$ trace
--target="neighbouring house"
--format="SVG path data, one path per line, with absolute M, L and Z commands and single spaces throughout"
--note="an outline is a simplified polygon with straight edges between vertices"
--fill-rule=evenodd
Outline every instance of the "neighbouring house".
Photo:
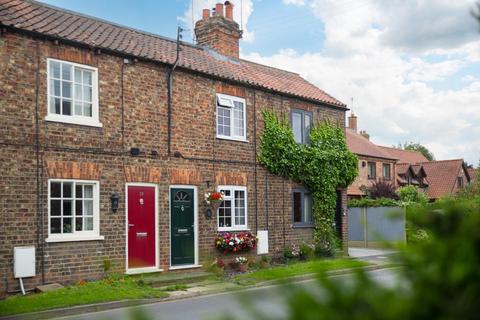
M 347 194 L 350 199 L 365 196 L 364 188 L 371 186 L 373 182 L 380 181 L 388 181 L 395 185 L 396 167 L 397 158 L 385 152 L 378 146 L 369 140 L 369 135 L 364 131 L 357 132 L 358 118 L 352 113 L 348 120 L 348 126 L 346 129 L 346 139 L 349 150 L 358 156 L 358 175 L 354 182 L 347 188 Z
M 427 191 L 428 198 L 433 201 L 445 196 L 454 194 L 459 190 L 471 182 L 467 167 L 463 159 L 455 159 L 453 160 L 444 160 L 424 162 L 419 164 L 425 171 L 429 184 Z
M 474 183 L 477 180 L 478 176 L 479 169 L 478 168 L 476 169 L 472 166 L 468 166 L 467 169 L 470 179 L 470 183 Z
M 82 279 L 94 279 L 104 276 L 104 264 L 111 264 L 114 272 L 136 273 L 195 268 L 215 255 L 214 238 L 220 231 L 263 233 L 260 242 L 263 252 L 278 253 L 293 241 L 312 241 L 313 229 L 311 195 L 303 186 L 269 173 L 256 161 L 263 127 L 262 109 L 268 108 L 291 119 L 296 141 L 306 144 L 311 123 L 327 118 L 344 126 L 347 106 L 294 73 L 239 59 L 240 28 L 233 18 L 233 4 L 216 4 L 214 11 L 203 9 L 203 18 L 194 25 L 198 45 L 184 43 L 33 1 L 0 0 L 0 81 L 2 85 L 0 99 L 0 210 L 2 222 L 0 226 L 0 293 L 18 288 L 13 272 L 13 249 L 20 246 L 33 246 L 36 251 L 35 264 L 36 276 L 24 280 L 28 289 L 41 283 L 56 282 L 66 283 Z M 341 237 L 346 240 L 346 191 L 338 190 L 337 225 Z M 213 190 L 225 192 L 225 199 L 216 212 L 210 211 L 203 194 Z M 385 159 L 385 163 L 392 164 L 394 159 Z M 390 177 L 396 175 L 391 167 Z

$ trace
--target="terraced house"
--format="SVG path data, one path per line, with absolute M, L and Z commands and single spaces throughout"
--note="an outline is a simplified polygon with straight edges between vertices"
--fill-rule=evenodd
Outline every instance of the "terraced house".
M 197 45 L 180 42 L 33 1 L 0 0 L 0 201 L 1 218 L 0 243 L 0 292 L 19 289 L 14 273 L 14 248 L 28 246 L 35 247 L 35 275 L 24 280 L 27 288 L 43 283 L 99 278 L 104 274 L 104 263 L 111 264 L 115 272 L 133 273 L 195 268 L 215 254 L 214 238 L 218 232 L 248 230 L 260 236 L 262 252 L 272 254 L 281 251 L 286 244 L 312 238 L 311 196 L 301 185 L 268 173 L 256 160 L 263 128 L 262 109 L 268 108 L 290 119 L 297 141 L 305 144 L 311 123 L 327 117 L 344 126 L 346 106 L 296 74 L 239 59 L 241 31 L 233 18 L 233 6 L 229 3 L 216 5 L 215 11 L 203 10 L 203 19 L 196 23 Z M 210 212 L 204 200 L 204 192 L 224 190 L 225 200 L 217 212 Z M 338 190 L 338 227 L 342 222 L 346 196 L 344 190 Z

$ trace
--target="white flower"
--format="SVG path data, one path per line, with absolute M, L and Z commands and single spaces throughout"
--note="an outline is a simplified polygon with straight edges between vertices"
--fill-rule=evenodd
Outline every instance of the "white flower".
M 231 241 L 230 243 L 229 241 L 229 245 L 232 246 L 235 244 Z

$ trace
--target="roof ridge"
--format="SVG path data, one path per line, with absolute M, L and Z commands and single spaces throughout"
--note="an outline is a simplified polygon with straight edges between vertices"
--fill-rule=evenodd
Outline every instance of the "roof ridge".
M 45 3 L 40 1 L 32 0 L 21 0 L 32 4 L 46 7 L 55 10 L 67 13 L 83 18 L 91 19 L 99 22 L 108 24 L 115 27 L 125 29 L 145 35 L 161 39 L 167 41 L 171 42 L 176 43 L 176 40 L 171 38 L 150 32 L 132 27 L 124 25 L 101 18 L 94 16 L 82 13 L 68 9 Z M 194 48 L 202 50 L 202 47 L 185 41 L 180 41 L 181 45 L 186 45 Z
M 389 149 L 403 151 L 415 153 L 421 153 L 420 151 L 416 150 L 408 150 L 394 147 L 390 147 L 384 146 L 379 145 L 379 147 L 387 149 Z
M 456 159 L 439 160 L 427 161 L 425 161 L 416 163 L 419 164 L 430 163 L 441 162 L 451 162 L 460 161 L 464 162 L 464 159 L 460 158 Z
M 300 75 L 300 74 L 295 72 L 283 69 L 282 69 L 268 65 L 263 64 L 249 60 L 242 58 L 241 58 L 237 60 L 241 61 L 257 65 L 264 67 L 266 67 L 284 72 L 285 72 L 300 76 L 301 77 L 303 80 L 308 82 L 307 80 L 302 77 Z M 318 89 L 322 90 L 319 88 L 318 88 Z

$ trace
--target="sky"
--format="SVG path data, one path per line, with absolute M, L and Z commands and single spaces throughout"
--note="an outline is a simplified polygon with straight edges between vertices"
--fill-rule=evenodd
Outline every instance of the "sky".
M 480 158 L 480 27 L 471 14 L 476 0 L 231 0 L 234 5 L 234 18 L 243 28 L 243 38 L 240 43 L 241 58 L 295 72 L 343 102 L 358 116 L 359 129 L 367 131 L 375 143 L 387 146 L 408 142 L 418 142 L 430 149 L 438 160 L 464 158 L 468 163 L 478 165 Z M 144 0 L 131 1 L 125 0 L 44 0 L 44 2 L 171 38 L 175 38 L 177 25 L 187 29 L 183 34 L 184 41 L 192 42 L 192 21 L 200 19 L 202 8 L 212 8 L 217 0 L 170 0 L 166 1 Z

